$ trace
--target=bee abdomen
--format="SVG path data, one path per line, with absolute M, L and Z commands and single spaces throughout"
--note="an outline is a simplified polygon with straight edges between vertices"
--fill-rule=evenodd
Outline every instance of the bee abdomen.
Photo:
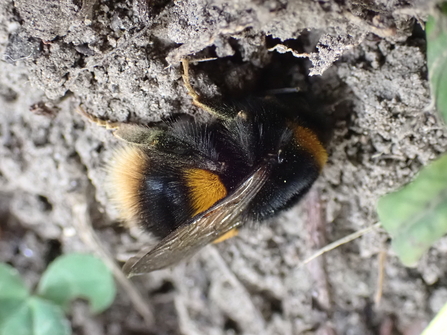
M 127 146 L 116 150 L 108 167 L 108 192 L 111 199 L 118 211 L 121 220 L 129 224 L 133 224 L 137 223 L 139 215 L 141 211 L 140 194 L 139 190 L 145 178 L 145 172 L 149 167 L 149 160 L 147 154 L 141 149 L 135 146 Z
M 157 154 L 152 151 L 147 151 L 133 145 L 117 150 L 109 166 L 109 196 L 119 212 L 120 219 L 128 224 L 137 225 L 152 233 L 159 238 L 163 238 L 196 215 L 207 210 L 220 200 L 227 196 L 228 191 L 217 174 L 208 170 L 180 165 L 174 161 L 170 164 L 157 158 Z

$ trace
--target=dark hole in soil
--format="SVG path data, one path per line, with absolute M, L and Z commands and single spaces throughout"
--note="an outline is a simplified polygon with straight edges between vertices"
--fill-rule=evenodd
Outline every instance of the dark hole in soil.
M 232 319 L 231 318 L 227 318 L 224 324 L 224 330 L 233 330 L 236 334 L 240 332 L 238 324 Z
M 163 281 L 162 285 L 157 289 L 155 290 L 150 292 L 150 295 L 162 294 L 166 294 L 171 292 L 175 290 L 175 288 L 174 284 L 170 281 Z
M 48 198 L 42 195 L 38 195 L 38 199 L 41 203 L 44 211 L 51 211 L 53 208 L 52 204 L 49 202 Z
M 62 246 L 59 240 L 55 239 L 53 239 L 48 241 L 47 245 L 47 249 L 45 255 L 45 259 L 46 265 L 50 263 L 56 258 L 62 254 Z

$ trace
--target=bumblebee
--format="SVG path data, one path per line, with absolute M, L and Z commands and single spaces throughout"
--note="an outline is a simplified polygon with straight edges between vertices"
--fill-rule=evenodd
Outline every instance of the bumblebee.
M 265 221 L 297 203 L 310 188 L 327 161 L 322 118 L 312 111 L 303 97 L 290 97 L 290 94 L 264 97 L 251 97 L 241 100 L 203 103 L 189 82 L 189 63 L 185 59 L 182 63 L 184 84 L 193 99 L 193 104 L 212 114 L 214 118 L 210 121 L 202 123 L 181 115 L 151 127 L 134 124 L 104 122 L 84 112 L 85 116 L 92 121 L 115 130 L 113 134 L 129 144 L 117 151 L 109 165 L 110 195 L 125 222 L 136 223 L 157 237 L 161 241 L 152 250 L 141 252 L 127 261 L 122 270 L 129 276 L 146 273 L 170 266 L 191 255 L 207 244 L 220 241 L 235 235 L 240 227 L 248 222 L 260 222 Z

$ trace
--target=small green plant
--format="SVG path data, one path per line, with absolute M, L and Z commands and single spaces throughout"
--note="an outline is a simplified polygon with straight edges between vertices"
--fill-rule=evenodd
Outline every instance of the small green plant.
M 409 266 L 415 265 L 419 259 L 436 241 L 447 233 L 447 154 L 423 168 L 413 182 L 396 192 L 387 195 L 381 198 L 378 205 L 378 213 L 383 226 L 391 236 L 393 248 L 404 265 Z M 447 2 L 443 2 L 435 7 L 426 24 L 427 44 L 427 60 L 432 98 L 442 118 L 447 122 Z M 421 335 L 432 335 L 447 334 L 447 305 L 445 305 Z
M 389 233 L 393 239 L 392 244 L 394 249 L 404 265 L 411 266 L 416 264 L 419 259 L 432 244 L 447 233 L 447 156 L 445 155 L 421 170 L 413 182 L 396 192 L 387 195 L 380 199 L 378 206 L 378 212 L 382 225 Z M 444 120 L 447 120 L 447 2 L 443 2 L 433 8 L 432 14 L 429 18 L 426 25 L 427 43 L 427 59 L 432 97 L 433 101 Z
M 404 265 L 409 266 L 415 265 L 419 259 L 430 247 L 436 241 L 447 233 L 447 155 L 444 156 L 424 168 L 412 182 L 400 190 L 382 197 L 378 205 L 378 212 L 382 225 L 392 237 L 392 247 Z
M 42 276 L 35 293 L 31 293 L 24 283 L 15 269 L 7 264 L 0 263 L 0 335 L 71 335 L 71 327 L 64 315 L 68 310 L 70 302 L 74 299 L 81 298 L 88 300 L 93 313 L 100 313 L 109 307 L 112 303 L 116 294 L 116 290 L 112 274 L 100 259 L 86 254 L 70 254 L 59 257 L 51 263 Z
M 443 306 L 443 307 L 438 313 L 421 335 L 437 335 L 446 334 L 447 326 L 447 304 Z

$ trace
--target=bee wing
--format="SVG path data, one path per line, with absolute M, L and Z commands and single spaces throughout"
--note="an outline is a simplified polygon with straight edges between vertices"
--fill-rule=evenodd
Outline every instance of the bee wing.
M 234 228 L 240 226 L 242 222 L 238 220 L 239 216 L 247 207 L 250 202 L 262 187 L 267 179 L 269 168 L 267 163 L 260 167 L 248 178 L 230 195 L 203 213 L 193 218 L 192 221 L 181 226 L 167 236 L 157 245 L 149 251 L 143 251 L 132 257 L 126 262 L 123 268 L 123 272 L 130 277 L 136 275 L 147 273 L 174 265 L 183 259 L 190 257 L 200 249 L 207 245 Z

